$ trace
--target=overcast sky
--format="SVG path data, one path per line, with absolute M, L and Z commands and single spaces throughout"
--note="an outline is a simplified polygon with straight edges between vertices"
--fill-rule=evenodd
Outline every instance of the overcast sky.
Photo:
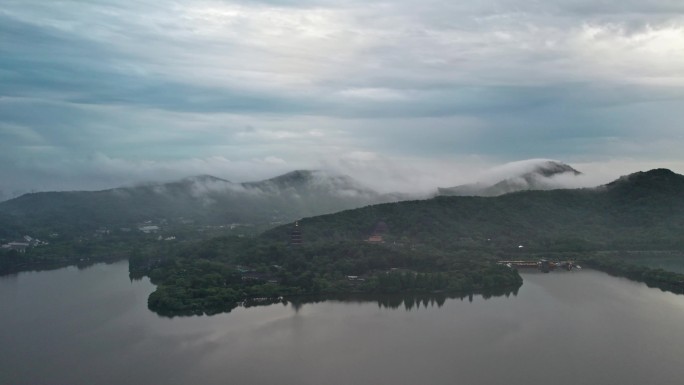
M 394 0 L 385 2 L 313 0 L 213 1 L 90 0 L 85 1 L 4 0 L 0 9 L 0 189 L 7 195 L 19 190 L 97 189 L 145 180 L 167 180 L 197 174 L 211 174 L 236 181 L 257 180 L 298 168 L 332 169 L 390 189 L 445 186 L 468 181 L 481 170 L 502 163 L 533 158 L 555 158 L 605 178 L 654 167 L 668 167 L 684 173 L 684 3 L 680 0 L 607 0 L 513 1 Z

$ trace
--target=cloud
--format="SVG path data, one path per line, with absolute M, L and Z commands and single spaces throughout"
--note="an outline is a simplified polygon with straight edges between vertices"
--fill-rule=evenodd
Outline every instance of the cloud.
M 612 160 L 621 159 L 636 166 L 659 163 L 678 164 L 684 159 L 680 149 L 684 143 L 679 122 L 684 118 L 684 7 L 677 1 L 568 1 L 541 2 L 493 0 L 462 2 L 400 0 L 389 3 L 318 0 L 247 1 L 181 0 L 160 7 L 158 2 L 109 0 L 52 2 L 25 0 L 4 2 L 0 17 L 0 172 L 5 190 L 39 188 L 100 187 L 111 183 L 212 173 L 240 180 L 256 179 L 294 168 L 330 167 L 355 172 L 371 182 L 379 174 L 383 190 L 407 186 L 422 191 L 468 179 L 471 171 L 518 159 L 553 158 L 573 163 L 618 165 Z M 371 163 L 353 158 L 363 153 L 376 155 Z

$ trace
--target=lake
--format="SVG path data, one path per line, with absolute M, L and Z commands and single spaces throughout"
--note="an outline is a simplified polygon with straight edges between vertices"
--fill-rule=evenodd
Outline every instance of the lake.
M 0 278 L 0 384 L 147 384 L 462 384 L 680 384 L 684 375 L 684 331 L 684 297 L 591 270 L 523 274 L 524 283 L 516 296 L 483 298 L 448 299 L 444 302 L 424 301 L 415 306 L 386 307 L 375 301 L 326 301 L 298 306 L 280 304 L 242 309 L 216 316 L 163 318 L 147 310 L 146 298 L 154 288 L 147 280 L 129 281 L 127 261 L 109 265 L 99 264 L 80 271 L 74 267 L 44 272 L 29 272 Z

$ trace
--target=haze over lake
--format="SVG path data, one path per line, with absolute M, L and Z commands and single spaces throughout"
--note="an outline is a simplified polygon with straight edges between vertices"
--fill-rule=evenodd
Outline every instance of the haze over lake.
M 435 302 L 394 309 L 378 305 L 378 301 L 360 302 L 327 301 L 295 307 L 281 304 L 252 308 L 241 308 L 217 316 L 161 318 L 147 309 L 146 300 L 153 287 L 148 280 L 130 282 L 126 261 L 108 265 L 101 264 L 82 270 L 71 267 L 53 271 L 24 273 L 0 278 L 0 345 L 0 384 L 189 384 L 256 384 L 276 382 L 282 384 L 418 384 L 489 384 L 498 383 L 521 384 L 647 384 L 676 384 L 684 375 L 680 360 L 684 352 L 684 336 L 681 332 L 681 320 L 684 316 L 684 297 L 591 270 L 522 275 L 525 281 L 517 296 L 446 300 L 441 307 Z

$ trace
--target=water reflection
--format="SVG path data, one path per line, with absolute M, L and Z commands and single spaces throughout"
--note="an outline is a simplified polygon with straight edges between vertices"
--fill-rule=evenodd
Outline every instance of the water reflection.
M 480 297 L 485 300 L 495 297 L 508 297 L 512 295 L 517 296 L 519 287 L 486 291 L 481 293 L 448 293 L 444 292 L 432 293 L 379 294 L 375 293 L 365 294 L 360 293 L 333 295 L 299 296 L 295 297 L 260 298 L 249 299 L 239 303 L 228 303 L 220 307 L 196 309 L 184 311 L 170 311 L 163 309 L 155 309 L 149 308 L 149 310 L 162 317 L 169 318 L 206 315 L 211 316 L 230 312 L 238 308 L 249 308 L 267 306 L 277 304 L 290 305 L 297 312 L 304 304 L 314 304 L 329 301 L 335 301 L 345 303 L 355 303 L 359 304 L 372 302 L 377 303 L 379 308 L 394 309 L 403 308 L 408 311 L 431 307 L 442 307 L 448 299 L 455 299 L 473 301 L 475 297 Z M 136 279 L 131 278 L 131 283 Z
M 36 262 L 29 264 L 14 264 L 10 266 L 0 265 L 0 277 L 15 276 L 22 273 L 39 272 L 45 272 L 63 269 L 70 267 L 75 267 L 79 270 L 87 269 L 98 264 L 104 264 L 109 265 L 119 263 L 126 260 L 126 258 L 116 257 L 110 257 L 89 258 L 72 259 L 66 259 L 62 261 Z M 140 275 L 139 279 L 143 277 Z
M 239 305 L 246 308 L 271 305 L 281 303 L 286 306 L 290 305 L 295 311 L 299 311 L 303 305 L 320 303 L 330 301 L 334 301 L 353 304 L 376 303 L 379 308 L 384 309 L 403 309 L 410 311 L 435 307 L 440 308 L 449 300 L 458 300 L 472 302 L 477 297 L 487 300 L 493 297 L 504 297 L 517 296 L 519 288 L 510 288 L 476 294 L 477 293 L 443 293 L 393 294 L 354 294 L 319 296 L 304 296 L 292 298 L 263 299 L 247 301 Z

